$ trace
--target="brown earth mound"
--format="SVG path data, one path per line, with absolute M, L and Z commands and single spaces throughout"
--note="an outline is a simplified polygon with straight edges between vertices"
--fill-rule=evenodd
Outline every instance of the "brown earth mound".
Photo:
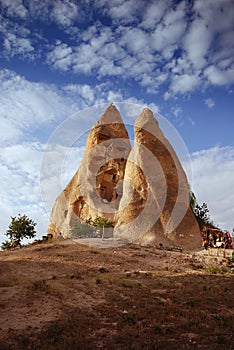
M 56 243 L 51 243 L 4 252 L 0 252 L 0 350 L 40 349 L 44 350 L 103 349 L 210 349 L 217 350 L 234 348 L 233 278 L 231 261 L 223 256 L 223 251 L 219 250 L 215 256 L 209 256 L 209 252 L 186 253 L 132 245 L 109 249 L 88 248 L 68 240 Z

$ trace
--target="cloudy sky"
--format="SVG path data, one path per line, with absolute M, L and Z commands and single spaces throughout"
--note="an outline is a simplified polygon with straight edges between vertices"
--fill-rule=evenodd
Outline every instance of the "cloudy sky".
M 231 230 L 234 226 L 234 89 L 234 0 L 186 0 L 182 1 L 162 0 L 0 0 L 0 116 L 1 120 L 0 137 L 1 148 L 0 159 L 0 189 L 1 201 L 0 240 L 5 239 L 4 234 L 11 217 L 19 213 L 27 215 L 38 223 L 37 230 L 38 238 L 45 234 L 48 223 L 48 212 L 51 208 L 45 198 L 45 192 L 49 193 L 51 203 L 78 166 L 83 150 L 82 135 L 101 114 L 106 103 L 125 103 L 123 119 L 131 125 L 137 116 L 127 110 L 126 106 L 147 106 L 162 116 L 162 129 L 168 123 L 181 137 L 189 154 L 192 172 L 188 175 L 191 186 L 196 195 L 199 204 L 207 202 L 213 222 L 222 228 Z M 62 174 L 56 174 L 52 158 L 47 157 L 47 167 L 41 165 L 48 151 L 48 146 L 62 156 Z M 55 186 L 56 176 L 62 178 L 60 190 Z M 79 112 L 97 106 L 93 113 Z M 47 175 L 47 186 L 40 185 Z

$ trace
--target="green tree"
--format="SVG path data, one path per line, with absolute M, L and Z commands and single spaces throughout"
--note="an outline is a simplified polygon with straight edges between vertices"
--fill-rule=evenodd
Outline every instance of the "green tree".
M 107 219 L 104 217 L 100 216 L 96 216 L 95 220 L 93 220 L 91 224 L 96 227 L 113 227 L 113 223 L 112 221 Z
M 104 217 L 100 216 L 96 216 L 95 220 L 92 221 L 92 225 L 99 229 L 99 232 L 101 228 L 102 234 L 102 238 L 107 238 L 112 237 L 113 233 L 113 230 L 110 228 L 113 228 L 113 222 L 111 220 L 107 219 Z
M 18 214 L 18 217 L 11 217 L 11 221 L 5 234 L 10 240 L 10 242 L 14 242 L 16 241 L 20 242 L 23 238 L 30 239 L 30 238 L 34 238 L 36 234 L 35 227 L 37 225 L 33 220 L 29 218 L 25 215 Z
M 93 221 L 91 218 L 83 222 L 78 219 L 73 220 L 72 224 L 71 225 L 71 238 L 79 238 L 84 236 L 89 237 L 93 237 L 95 234 L 95 228 L 103 229 L 104 228 L 109 227 L 113 227 L 113 222 L 101 216 L 96 216 L 96 217 Z
M 210 216 L 208 215 L 209 211 L 209 210 L 206 203 L 203 203 L 200 207 L 197 203 L 193 210 L 194 213 L 198 222 L 200 229 L 202 229 L 204 225 L 211 224 Z

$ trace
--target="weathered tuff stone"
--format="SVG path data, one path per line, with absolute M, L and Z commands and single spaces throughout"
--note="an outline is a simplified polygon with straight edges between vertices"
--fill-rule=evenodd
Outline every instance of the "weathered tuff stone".
M 91 219 L 95 219 L 97 215 L 104 216 L 113 221 L 122 193 L 122 185 L 121 181 L 124 177 L 126 161 L 130 150 L 130 143 L 127 131 L 124 125 L 119 112 L 112 103 L 92 128 L 87 138 L 85 152 L 79 168 L 67 186 L 57 199 L 51 213 L 49 227 L 47 233 L 52 233 L 55 240 L 60 232 L 66 237 L 70 236 L 71 228 L 79 218 L 83 221 Z
M 120 239 L 124 242 L 130 242 L 134 241 L 143 244 L 158 244 L 182 246 L 187 249 L 195 249 L 201 247 L 201 239 L 198 225 L 189 204 L 189 188 L 186 176 L 173 148 L 160 129 L 158 123 L 149 109 L 144 109 L 135 122 L 134 130 L 135 134 L 134 145 L 131 151 L 128 135 L 118 110 L 111 104 L 94 126 L 87 137 L 85 153 L 78 170 L 64 190 L 57 199 L 51 214 L 50 223 L 48 230 L 56 238 L 60 231 L 66 237 L 70 235 L 71 227 L 78 220 L 86 221 L 100 215 L 113 221 L 115 225 L 114 232 L 114 238 Z
M 125 171 L 125 180 L 123 190 L 123 197 L 120 203 L 119 212 L 116 219 L 115 235 L 126 240 L 136 240 L 140 243 L 148 244 L 159 243 L 166 245 L 179 245 L 189 249 L 195 249 L 201 247 L 201 239 L 198 225 L 189 204 L 189 186 L 186 176 L 175 152 L 173 148 L 160 129 L 158 123 L 149 109 L 145 108 L 136 120 L 134 129 L 135 133 L 134 146 L 129 155 Z

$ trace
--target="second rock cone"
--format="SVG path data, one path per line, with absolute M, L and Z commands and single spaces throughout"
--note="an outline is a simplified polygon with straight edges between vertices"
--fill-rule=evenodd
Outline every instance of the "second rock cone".
M 160 129 L 157 121 L 150 110 L 145 108 L 136 120 L 134 128 L 135 135 L 134 142 L 134 146 L 129 155 L 125 171 L 125 180 L 123 190 L 123 197 L 121 201 L 116 226 L 114 233 L 118 236 L 130 241 L 137 241 L 140 243 L 147 244 L 180 245 L 187 249 L 195 249 L 201 246 L 201 241 L 199 227 L 192 211 L 189 205 L 189 188 L 186 175 L 173 148 Z

